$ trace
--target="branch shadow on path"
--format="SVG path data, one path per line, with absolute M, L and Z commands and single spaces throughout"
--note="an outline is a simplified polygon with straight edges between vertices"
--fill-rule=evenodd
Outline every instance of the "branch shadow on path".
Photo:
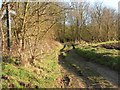
M 63 50 L 60 50 L 60 55 L 58 57 L 58 62 L 64 69 L 73 74 L 77 77 L 79 77 L 85 84 L 86 88 L 116 88 L 116 86 L 114 84 L 107 80 L 98 73 L 93 70 L 87 65 L 88 63 L 76 53 L 75 54 L 75 49 L 65 50 L 61 49 Z M 76 82 L 76 80 L 73 81 Z

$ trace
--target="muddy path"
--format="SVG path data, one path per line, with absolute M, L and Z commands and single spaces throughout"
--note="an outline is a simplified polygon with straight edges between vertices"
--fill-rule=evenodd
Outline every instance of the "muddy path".
M 62 67 L 61 71 L 63 74 L 63 79 L 65 76 L 70 77 L 69 84 L 70 82 L 73 86 L 71 87 L 78 88 L 118 88 L 119 80 L 118 82 L 119 78 L 118 73 L 114 71 L 109 69 L 109 68 L 98 65 L 94 63 L 88 62 L 83 58 L 80 57 L 75 51 L 76 50 L 70 50 L 66 51 L 62 51 L 59 56 L 59 63 Z M 71 85 L 67 86 L 64 86 L 69 88 Z M 72 77 L 70 76 L 71 74 L 72 76 Z M 64 81 L 61 82 L 64 83 Z

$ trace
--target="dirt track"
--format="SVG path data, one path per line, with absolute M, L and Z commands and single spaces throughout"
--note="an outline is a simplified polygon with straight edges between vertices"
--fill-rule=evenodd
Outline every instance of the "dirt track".
M 94 63 L 88 62 L 87 63 L 85 59 L 80 57 L 75 51 L 76 50 L 72 50 L 68 51 L 62 52 L 65 53 L 67 56 L 60 59 L 60 65 L 65 69 L 63 70 L 67 70 L 66 74 L 67 73 L 69 72 L 75 75 L 74 77 L 79 77 L 81 79 L 80 83 L 82 80 L 82 85 L 83 83 L 85 84 L 81 86 L 89 88 L 117 88 L 119 83 L 118 84 L 119 80 L 118 82 L 119 78 L 117 77 L 119 77 L 117 72 L 114 71 L 109 69 L 109 68 L 99 65 L 98 65 Z M 78 80 L 74 80 L 72 81 L 76 81 Z

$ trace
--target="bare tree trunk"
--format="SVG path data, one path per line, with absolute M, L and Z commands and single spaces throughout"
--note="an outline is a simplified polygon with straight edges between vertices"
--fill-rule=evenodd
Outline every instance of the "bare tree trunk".
M 25 27 L 26 17 L 28 9 L 28 2 L 25 2 L 25 7 L 24 18 L 22 28 L 21 33 L 22 33 L 21 37 L 22 35 L 20 46 L 23 51 L 25 48 Z
M 76 39 L 78 42 L 79 38 L 79 21 L 77 17 L 76 18 Z
M 25 28 L 26 16 L 28 11 L 28 7 L 29 3 L 28 5 L 29 2 L 25 2 L 25 9 L 23 23 L 21 33 L 20 45 L 20 49 L 19 52 L 20 50 L 21 63 L 24 67 L 25 66 L 28 64 L 28 60 L 25 50 L 25 32 L 26 34 Z
M 0 25 L 0 29 L 1 33 L 0 31 L 1 37 L 0 36 L 1 40 L 1 45 L 2 51 L 3 53 L 5 49 L 4 46 L 4 40 L 5 42 L 4 38 L 4 34 L 2 26 L 2 19 L 0 22 L 1 22 Z

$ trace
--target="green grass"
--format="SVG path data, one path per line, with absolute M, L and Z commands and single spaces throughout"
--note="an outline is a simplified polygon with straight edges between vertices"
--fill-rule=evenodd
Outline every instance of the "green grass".
M 94 43 L 93 42 L 92 46 L 102 45 L 100 44 L 106 44 L 115 43 L 119 43 L 120 41 L 108 41 L 106 42 Z M 91 45 L 91 44 L 90 43 L 90 45 Z
M 119 71 L 120 65 L 120 58 L 119 53 L 120 51 L 119 50 L 111 49 L 107 49 L 100 47 L 91 47 L 93 46 L 101 44 L 104 44 L 102 43 L 97 43 L 99 44 L 86 45 L 88 46 L 81 47 L 76 49 L 77 53 L 88 60 L 94 62 L 107 66 L 115 70 Z M 106 44 L 110 43 L 114 43 L 112 42 L 106 42 Z M 105 45 L 105 42 L 104 43 Z
M 58 62 L 57 56 L 56 56 L 59 52 L 58 53 L 59 49 L 56 49 L 54 53 L 49 55 L 46 55 L 46 57 L 40 61 L 36 61 L 35 64 L 28 67 L 17 66 L 14 64 L 15 60 L 15 58 L 6 58 L 9 59 L 5 61 L 7 61 L 12 60 L 9 62 L 3 62 L 2 65 L 2 75 L 5 76 L 9 77 L 9 80 L 2 79 L 2 86 L 3 88 L 7 88 L 8 86 L 8 84 L 14 84 L 15 88 L 25 88 L 25 86 L 20 85 L 19 81 L 20 82 L 24 82 L 25 84 L 32 83 L 31 88 L 33 88 L 37 85 L 40 88 L 53 88 L 58 87 L 57 85 L 56 78 L 57 78 L 61 75 L 60 72 Z M 35 71 L 36 69 L 40 71 Z

